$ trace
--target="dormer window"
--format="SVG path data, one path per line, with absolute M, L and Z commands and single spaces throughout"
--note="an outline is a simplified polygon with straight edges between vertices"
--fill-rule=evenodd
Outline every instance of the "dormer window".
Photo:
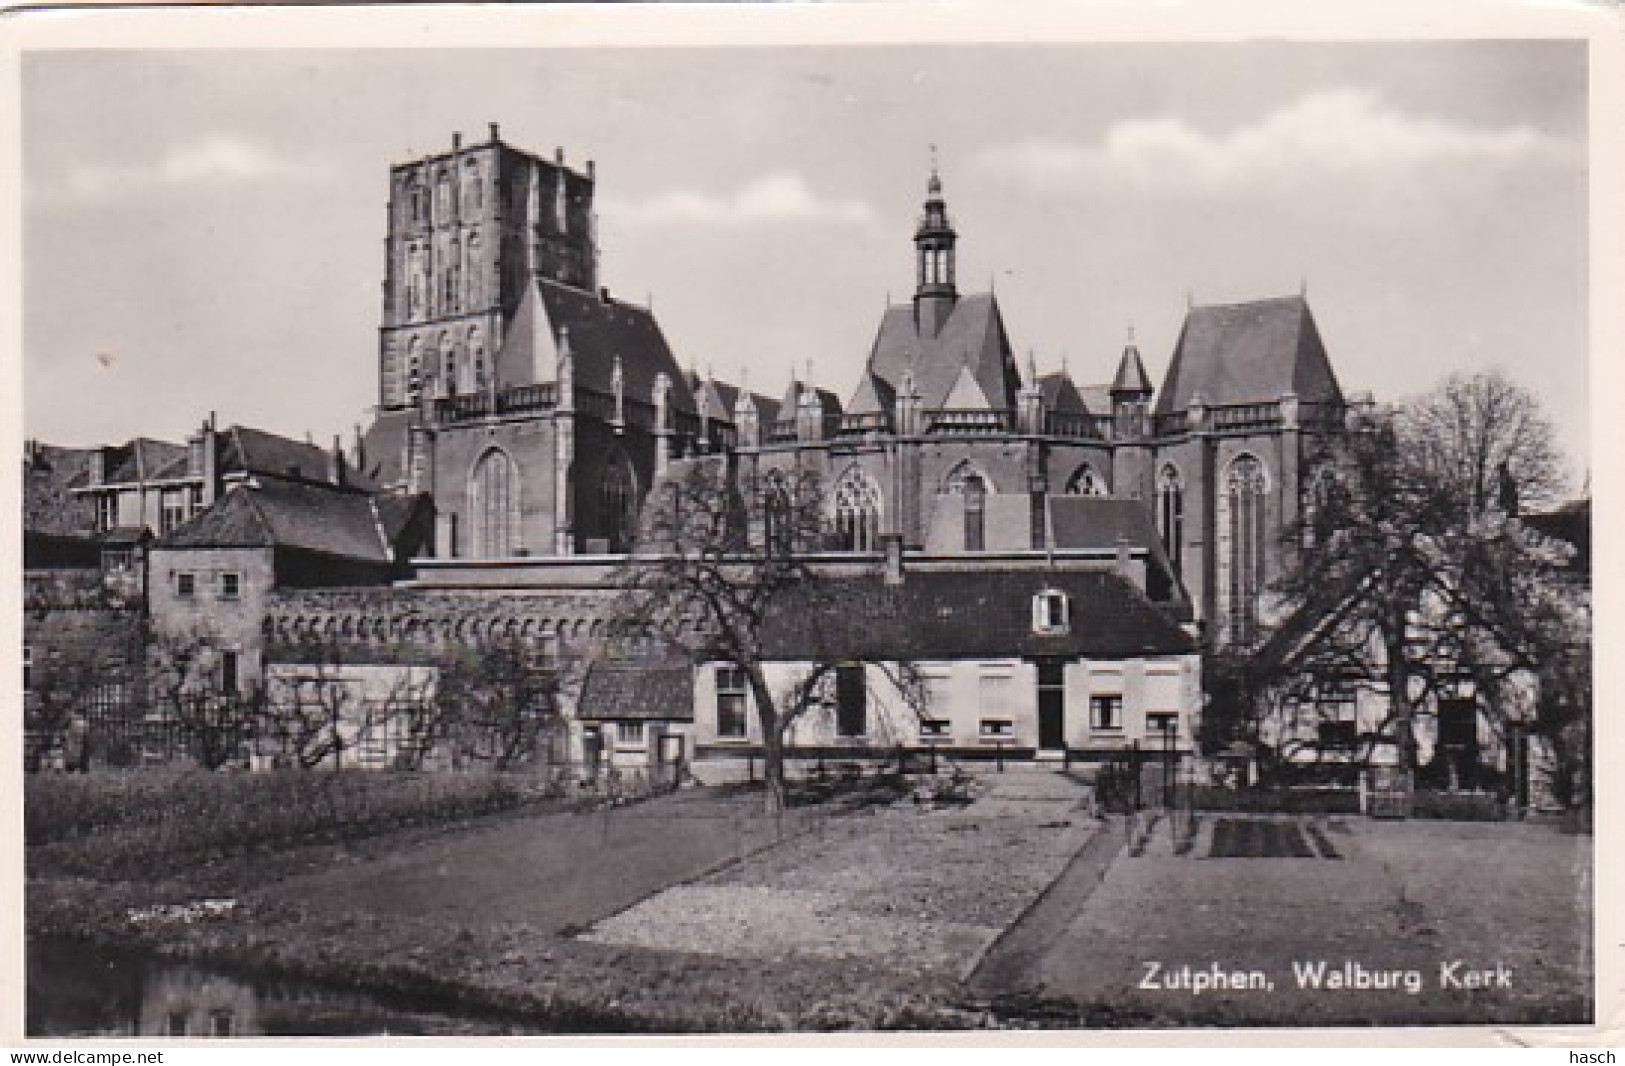
M 1065 593 L 1054 589 L 1047 589 L 1036 594 L 1033 601 L 1033 629 L 1036 634 L 1063 634 L 1069 632 L 1070 626 L 1069 600 Z

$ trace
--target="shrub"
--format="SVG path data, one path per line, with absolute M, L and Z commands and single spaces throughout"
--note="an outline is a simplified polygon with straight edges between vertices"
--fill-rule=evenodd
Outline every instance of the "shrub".
M 25 795 L 26 840 L 40 847 L 29 860 L 65 872 L 119 876 L 202 861 L 212 857 L 304 843 L 352 840 L 404 827 L 456 820 L 518 806 L 543 797 L 541 783 L 528 777 L 500 773 L 348 771 L 331 774 L 282 769 L 248 774 L 168 769 L 87 775 L 52 775 L 28 779 Z

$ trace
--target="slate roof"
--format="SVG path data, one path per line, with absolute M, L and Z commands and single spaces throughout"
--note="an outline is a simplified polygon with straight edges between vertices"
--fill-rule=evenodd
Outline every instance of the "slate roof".
M 577 703 L 577 718 L 588 721 L 641 720 L 693 721 L 693 670 L 689 663 L 679 660 L 646 664 L 602 661 L 593 664 L 586 674 Z
M 1131 343 L 1124 348 L 1117 372 L 1110 387 L 1114 393 L 1135 392 L 1148 395 L 1154 390 L 1144 366 L 1137 346 Z
M 1274 402 L 1289 391 L 1305 402 L 1341 402 L 1343 397 L 1306 300 L 1299 295 L 1237 304 L 1197 307 L 1189 310 L 1154 409 L 1157 415 L 1188 410 L 1192 396 L 1199 393 L 1207 406 Z
M 942 410 L 962 367 L 969 364 L 983 393 L 994 407 L 1013 410 L 1020 387 L 1019 374 L 995 297 L 988 293 L 960 297 L 935 337 L 922 337 L 917 329 L 913 304 L 893 305 L 885 311 L 866 369 L 895 388 L 900 386 L 904 372 L 912 367 L 924 410 Z
M 1195 652 L 1194 640 L 1144 596 L 1129 580 L 1107 571 L 1061 571 L 965 569 L 908 571 L 901 585 L 886 585 L 879 575 L 820 579 L 792 589 L 763 624 L 762 641 L 769 660 L 788 661 L 826 656 L 914 661 L 1049 656 L 1113 659 Z M 1066 634 L 1036 635 L 1032 627 L 1032 600 L 1038 592 L 1054 588 L 1070 599 L 1071 626 Z
M 1131 499 L 1051 494 L 1048 498 L 1052 541 L 1057 550 L 1112 549 L 1120 539 L 1148 551 L 1153 571 L 1147 582 L 1154 598 L 1176 600 L 1182 619 L 1189 616 L 1189 605 L 1180 589 L 1177 575 L 1143 502 Z M 1160 580 L 1155 573 L 1160 570 L 1163 576 Z
M 688 375 L 681 370 L 650 310 L 546 279 L 533 279 L 508 325 L 500 361 L 510 384 L 555 380 L 546 367 L 534 371 L 539 347 L 549 362 L 560 327 L 567 328 L 577 387 L 610 394 L 615 356 L 620 357 L 625 396 L 640 403 L 651 403 L 656 376 L 664 372 L 671 383 L 670 403 L 673 410 L 693 413 L 696 409 Z
M 892 385 L 871 372 L 866 372 L 846 411 L 850 414 L 882 414 L 890 418 L 895 411 L 896 390 Z
M 799 396 L 810 387 L 793 378 L 783 398 L 777 404 L 777 417 L 792 418 L 799 404 Z M 840 416 L 843 412 L 843 405 L 838 397 L 831 390 L 814 386 L 810 389 L 818 398 L 825 416 Z
M 238 473 L 323 482 L 328 480 L 331 457 L 329 451 L 315 444 L 296 440 L 251 427 L 233 426 L 220 432 L 218 438 L 217 468 L 220 474 Z M 356 471 L 346 470 L 347 476 L 356 476 Z M 359 481 L 369 481 L 364 476 Z
M 406 476 L 402 466 L 408 430 L 415 412 L 408 410 L 379 411 L 363 435 L 361 460 L 357 468 L 364 479 L 376 485 L 387 486 L 400 482 Z
M 89 498 L 75 495 L 72 490 L 87 483 L 91 456 L 95 449 L 66 447 L 33 443 L 23 463 L 23 527 L 25 531 L 64 536 L 89 533 L 95 526 L 94 505 Z
M 1069 413 L 1085 414 L 1090 413 L 1089 407 L 1068 373 L 1063 370 L 1043 375 L 1039 378 L 1039 387 L 1047 410 Z
M 187 473 L 188 450 L 185 446 L 148 438 L 134 438 L 125 445 L 109 450 L 103 481 L 109 484 L 130 483 L 182 477 Z
M 322 485 L 266 478 L 235 486 L 209 508 L 160 538 L 155 545 L 162 548 L 264 547 L 293 548 L 331 556 L 383 563 L 392 562 L 391 546 L 386 542 L 375 500 L 369 494 Z

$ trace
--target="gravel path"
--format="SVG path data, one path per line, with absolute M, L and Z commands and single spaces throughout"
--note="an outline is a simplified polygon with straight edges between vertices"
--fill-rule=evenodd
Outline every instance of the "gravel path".
M 816 831 L 760 853 L 693 884 L 673 887 L 596 925 L 584 938 L 593 942 L 741 958 L 861 958 L 901 972 L 963 973 L 1055 878 L 1099 824 L 1075 811 L 1080 791 L 1073 782 L 1058 791 L 1046 780 L 1047 791 L 1022 797 L 996 789 L 963 812 L 928 812 L 897 808 L 832 820 Z

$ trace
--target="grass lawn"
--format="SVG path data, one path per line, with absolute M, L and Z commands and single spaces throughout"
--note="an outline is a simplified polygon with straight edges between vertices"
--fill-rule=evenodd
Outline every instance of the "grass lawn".
M 1381 822 L 1355 818 L 1310 819 L 1337 856 L 1215 858 L 1213 844 L 1219 835 L 1223 855 L 1240 833 L 1261 841 L 1275 836 L 1231 825 L 1214 834 L 1215 818 L 1209 815 L 1184 855 L 1180 835 L 1160 826 L 1140 855 L 1124 853 L 1029 977 L 1046 995 L 1146 1012 L 1161 1024 L 1320 1025 L 1583 1022 L 1591 1013 L 1591 837 L 1567 835 L 1552 827 L 1511 823 Z M 1300 986 L 1293 963 L 1419 973 L 1420 988 L 1333 990 Z M 1172 976 L 1183 970 L 1260 971 L 1271 981 L 1267 989 L 1142 988 L 1151 962 Z M 1441 967 L 1458 960 L 1455 977 L 1470 969 L 1506 967 L 1511 987 L 1458 988 L 1441 979 Z

